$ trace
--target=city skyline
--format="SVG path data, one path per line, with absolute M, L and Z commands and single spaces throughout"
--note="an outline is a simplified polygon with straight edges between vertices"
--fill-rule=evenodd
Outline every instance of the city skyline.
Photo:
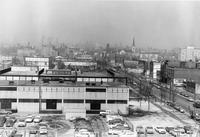
M 165 2 L 157 1 L 83 1 L 71 1 L 57 0 L 59 1 L 47 0 L 42 1 L 36 0 L 29 0 L 31 1 L 20 0 L 16 2 L 9 0 L 8 1 L 2 0 L 0 3 L 0 17 L 2 21 L 0 23 L 0 42 L 9 42 L 13 43 L 28 42 L 35 44 L 41 43 L 42 37 L 51 38 L 60 41 L 72 43 L 84 43 L 88 41 L 95 43 L 122 43 L 122 45 L 127 45 L 131 46 L 133 36 L 135 39 L 136 47 L 142 48 L 143 47 L 149 47 L 165 49 L 171 49 L 175 47 L 184 47 L 192 45 L 196 46 L 200 45 L 200 41 L 198 38 L 200 35 L 200 31 L 197 29 L 200 22 L 199 11 L 198 7 L 200 4 L 198 1 L 188 2 L 190 1 L 163 1 Z

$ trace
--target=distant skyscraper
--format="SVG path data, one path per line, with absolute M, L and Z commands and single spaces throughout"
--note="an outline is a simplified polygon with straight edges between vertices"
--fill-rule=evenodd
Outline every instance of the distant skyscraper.
M 133 38 L 132 48 L 132 52 L 135 53 L 136 48 L 135 43 L 135 38 Z

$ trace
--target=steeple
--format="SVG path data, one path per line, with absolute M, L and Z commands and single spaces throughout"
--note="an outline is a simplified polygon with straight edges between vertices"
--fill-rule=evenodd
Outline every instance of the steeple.
M 136 49 L 135 44 L 135 38 L 133 37 L 132 50 L 133 53 L 135 53 L 135 47 Z

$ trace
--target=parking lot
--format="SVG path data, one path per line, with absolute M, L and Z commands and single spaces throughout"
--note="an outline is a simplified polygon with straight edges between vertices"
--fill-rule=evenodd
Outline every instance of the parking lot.
M 66 132 L 71 128 L 68 123 L 70 122 L 66 121 L 64 116 L 44 115 L 34 115 L 26 114 L 28 115 L 14 114 L 9 115 L 5 114 L 7 115 L 0 115 L 0 136 L 3 137 L 9 136 L 12 137 L 18 136 L 25 137 L 35 137 L 39 136 L 46 137 L 53 137 L 57 135 L 58 136 Z
M 183 127 L 187 125 L 190 125 L 194 131 L 194 134 L 196 134 L 196 132 L 194 129 L 194 128 L 196 125 L 195 121 L 192 120 L 187 116 L 185 114 L 178 111 L 174 109 L 169 108 L 167 105 L 162 104 L 161 106 L 166 108 L 169 112 L 170 111 L 178 117 L 179 117 L 185 121 L 179 121 L 179 120 L 164 112 L 156 106 L 152 104 L 150 104 L 150 112 L 146 114 L 141 116 L 129 116 L 129 119 L 136 129 L 138 125 L 139 126 L 142 126 L 144 130 L 147 126 L 153 127 L 153 134 L 147 134 L 148 137 L 169 137 L 174 135 L 170 134 L 167 131 L 165 134 L 161 134 L 156 131 L 156 127 L 163 127 L 164 129 L 167 127 Z M 130 101 L 131 106 L 135 108 L 143 110 L 146 112 L 148 111 L 148 103 L 144 101 L 141 102 L 141 103 L 137 101 Z M 187 134 L 182 134 L 182 136 L 186 136 L 188 137 L 193 135 Z M 145 136 L 144 134 L 140 134 L 139 136 Z M 187 123 L 189 124 L 186 124 Z

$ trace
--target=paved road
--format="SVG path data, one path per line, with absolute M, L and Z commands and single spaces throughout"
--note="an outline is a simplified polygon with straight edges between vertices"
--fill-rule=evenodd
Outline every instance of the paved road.
M 172 91 L 170 95 L 170 89 L 165 88 L 167 87 L 158 86 L 162 88 L 158 88 L 155 84 L 151 84 L 152 86 L 152 95 L 153 95 L 158 98 L 161 98 L 161 96 L 163 100 L 172 100 L 173 93 Z M 198 113 L 200 114 L 200 109 L 196 108 L 193 107 L 193 102 L 188 101 L 186 97 L 183 96 L 176 93 L 173 95 L 175 95 L 174 98 L 175 102 L 187 111 L 189 112 L 190 110 L 194 110 Z M 126 76 L 130 78 L 136 83 L 137 83 L 139 87 L 140 84 L 144 85 L 147 84 L 147 83 L 143 81 L 141 82 L 139 81 L 143 78 L 142 77 L 140 78 L 136 77 L 132 74 L 127 74 Z

